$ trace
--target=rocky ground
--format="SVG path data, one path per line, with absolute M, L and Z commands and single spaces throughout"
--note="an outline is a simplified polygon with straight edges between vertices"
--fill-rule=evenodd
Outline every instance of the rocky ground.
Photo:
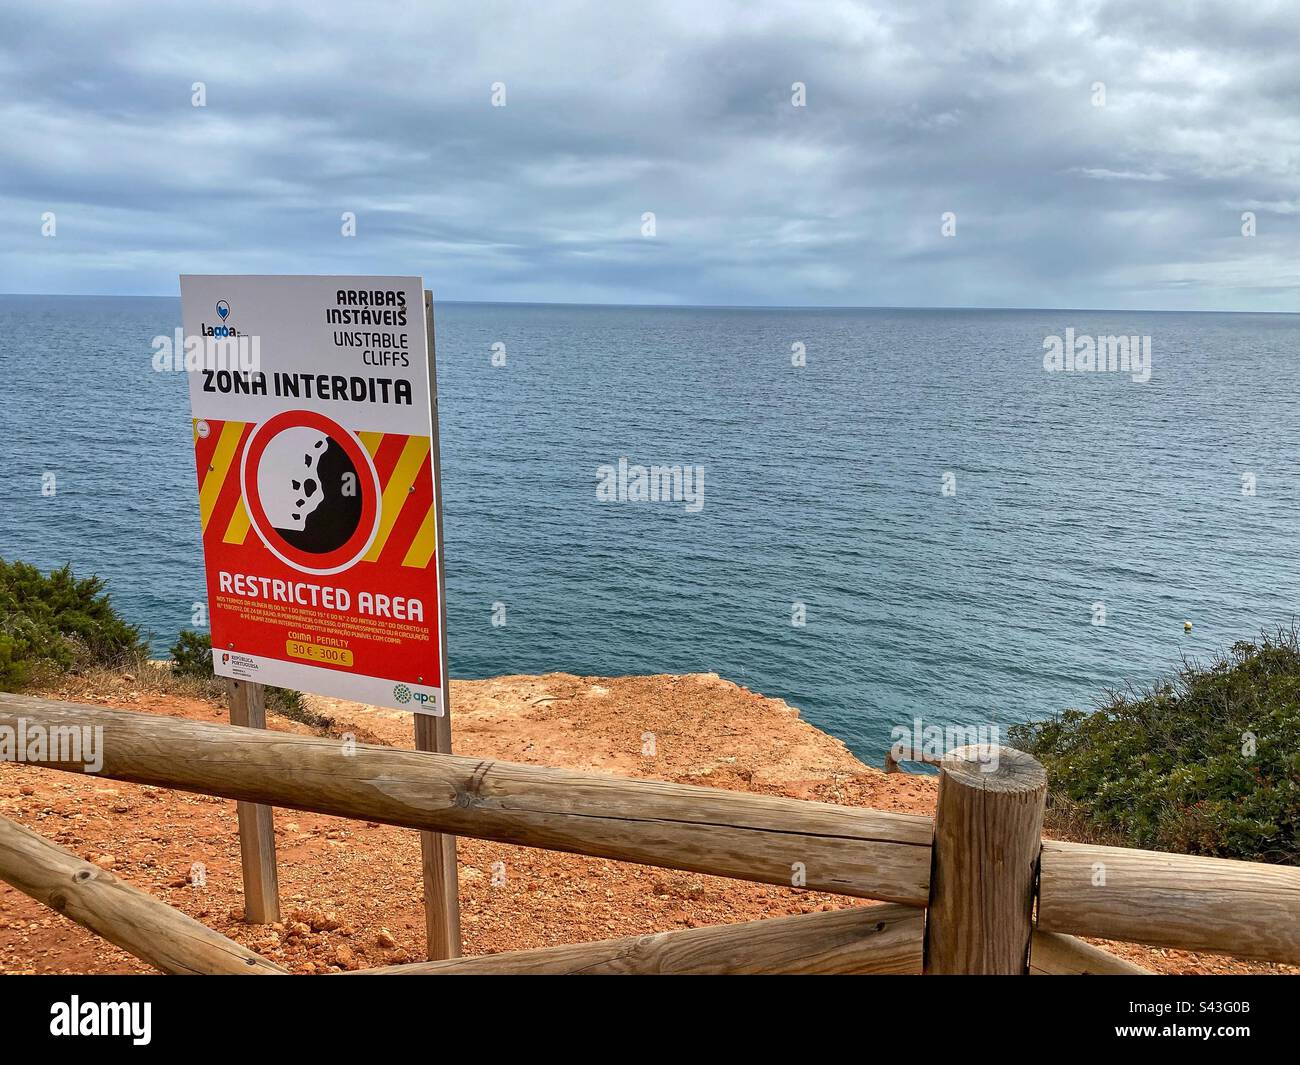
M 268 928 L 243 923 L 235 802 L 4 763 L 0 768 L 0 811 L 297 973 L 319 973 L 420 960 L 424 941 L 418 834 L 413 831 L 292 811 L 276 811 L 275 826 L 284 921 Z M 884 774 L 856 760 L 843 744 L 801 720 L 796 710 L 711 675 L 596 678 L 550 674 L 453 682 L 454 743 L 458 754 L 789 796 L 910 813 L 933 813 L 934 778 Z M 458 845 L 465 954 L 480 954 L 833 909 L 858 903 L 841 897 L 464 839 Z M 0 973 L 128 973 L 149 971 L 148 966 L 0 883 Z M 202 720 L 225 720 L 224 706 L 129 676 L 66 679 L 49 697 Z M 322 731 L 395 746 L 411 747 L 411 715 L 309 696 L 312 710 L 333 719 Z M 1112 944 L 1111 949 L 1153 970 L 1178 973 L 1300 971 L 1219 957 Z M 273 716 L 272 729 L 313 732 L 300 722 Z

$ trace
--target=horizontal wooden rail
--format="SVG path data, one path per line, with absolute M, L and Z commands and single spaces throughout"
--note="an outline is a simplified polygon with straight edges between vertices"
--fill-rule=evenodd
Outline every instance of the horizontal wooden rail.
M 835 911 L 541 949 L 369 969 L 353 975 L 486 974 L 918 974 L 922 970 L 923 912 L 902 905 L 880 904 Z M 16 823 L 0 817 L 0 879 L 168 974 L 279 975 L 286 970 Z M 1033 974 L 1056 974 L 1145 972 L 1099 949 L 1064 935 L 1035 934 Z
M 17 728 L 20 716 L 30 727 L 102 727 L 103 777 L 427 830 L 787 886 L 798 880 L 806 888 L 923 907 L 928 897 L 931 819 L 778 797 L 366 745 L 0 694 L 0 724 Z M 47 766 L 80 773 L 85 767 L 76 762 Z
M 892 746 L 884 755 L 884 773 L 889 774 L 896 774 L 904 772 L 900 763 L 905 762 L 923 763 L 939 766 L 943 761 L 942 756 L 936 756 L 928 754 L 921 750 L 910 749 L 902 752 L 896 752 Z
M 1150 971 L 1091 944 L 1064 934 L 1035 931 L 1032 938 L 1029 968 L 1030 975 L 1153 975 Z
M 286 970 L 203 925 L 170 906 L 121 881 L 25 827 L 0 816 L 0 879 L 168 974 L 243 974 L 278 975 Z
M 831 912 L 667 932 L 595 942 L 367 969 L 339 975 L 752 975 L 841 975 L 862 974 L 919 975 L 922 970 L 923 916 L 919 910 L 900 905 L 880 904 Z M 1031 975 L 1150 975 L 1148 971 L 1070 936 L 1034 933 Z
M 644 935 L 587 943 L 369 969 L 347 975 L 582 975 L 605 974 L 715 975 L 920 974 L 924 915 L 918 909 L 888 904 Z
M 1300 963 L 1300 868 L 1123 848 L 1043 841 L 1038 908 L 1038 927 L 1042 930 L 1137 942 L 1186 950 L 1225 953 L 1253 959 Z

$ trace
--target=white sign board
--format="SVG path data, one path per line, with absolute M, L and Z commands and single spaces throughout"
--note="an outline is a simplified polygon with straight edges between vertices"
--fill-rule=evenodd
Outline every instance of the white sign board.
M 431 370 L 423 285 L 417 277 L 185 276 L 181 278 L 183 328 L 192 356 L 187 361 L 215 669 L 218 675 L 432 714 L 443 712 L 439 513 Z

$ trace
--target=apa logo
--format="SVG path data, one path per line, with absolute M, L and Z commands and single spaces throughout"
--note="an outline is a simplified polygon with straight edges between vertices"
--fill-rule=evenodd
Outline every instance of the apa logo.
M 413 701 L 419 704 L 424 705 L 435 702 L 435 697 L 428 693 L 415 691 L 403 684 L 397 684 L 393 690 L 394 698 L 403 705 Z
M 219 321 L 217 325 L 210 326 L 205 323 L 200 324 L 203 336 L 222 338 L 240 336 L 239 331 L 228 322 L 231 312 L 230 304 L 225 299 L 217 301 L 215 308 Z

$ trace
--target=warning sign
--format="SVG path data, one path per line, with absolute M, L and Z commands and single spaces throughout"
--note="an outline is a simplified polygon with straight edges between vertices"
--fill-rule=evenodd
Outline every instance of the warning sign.
M 411 277 L 186 276 L 181 277 L 182 307 L 215 672 L 219 675 L 437 715 L 442 713 L 442 641 L 437 476 L 428 338 L 422 281 Z

